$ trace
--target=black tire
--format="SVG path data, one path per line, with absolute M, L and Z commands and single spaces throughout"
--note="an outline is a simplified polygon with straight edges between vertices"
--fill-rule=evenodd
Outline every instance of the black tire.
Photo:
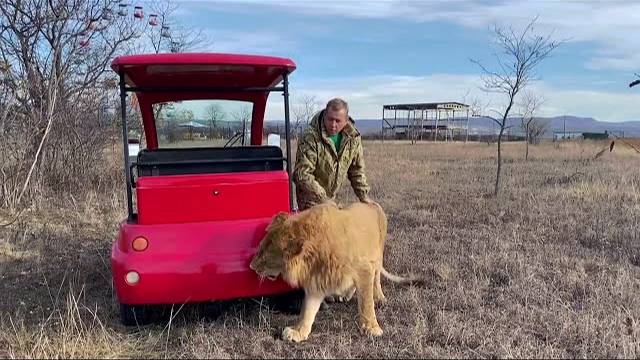
M 300 313 L 302 309 L 302 305 L 304 300 L 305 294 L 304 290 L 298 289 L 286 293 L 275 295 L 271 297 L 271 303 L 274 310 L 283 313 L 292 315 L 296 315 Z
M 121 321 L 123 325 L 128 326 L 145 325 L 150 323 L 151 319 L 151 310 L 148 306 L 142 305 L 134 305 L 120 304 L 120 315 Z

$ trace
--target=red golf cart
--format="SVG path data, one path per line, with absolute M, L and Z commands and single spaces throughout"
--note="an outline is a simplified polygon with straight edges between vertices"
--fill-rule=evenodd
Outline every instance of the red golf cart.
M 113 282 L 121 309 L 121 320 L 126 326 L 142 322 L 147 305 L 176 304 L 280 294 L 294 290 L 281 280 L 261 282 L 255 273 L 249 269 L 249 264 L 272 217 L 279 212 L 293 210 L 289 124 L 288 76 L 296 67 L 291 59 L 263 56 L 204 53 L 174 53 L 166 54 L 120 56 L 111 63 L 112 69 L 119 74 L 123 139 L 127 139 L 127 93 L 135 93 L 147 146 L 130 160 L 127 141 L 123 142 L 128 216 L 120 224 L 119 233 L 112 248 L 111 261 Z M 203 100 L 245 105 L 245 114 L 249 114 L 238 133 L 221 136 L 222 142 L 217 143 L 207 136 L 218 131 L 225 119 L 218 115 L 218 125 L 202 132 L 201 143 L 185 142 L 171 132 L 177 129 L 175 108 L 191 102 L 195 105 L 189 111 L 197 109 L 195 102 Z M 278 145 L 265 145 L 263 134 L 265 107 L 271 91 L 284 94 L 286 158 Z M 166 109 L 174 109 L 173 116 Z

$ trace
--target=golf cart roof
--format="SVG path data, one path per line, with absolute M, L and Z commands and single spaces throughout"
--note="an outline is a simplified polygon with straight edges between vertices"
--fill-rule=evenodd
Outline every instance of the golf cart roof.
M 180 87 L 189 88 L 210 86 L 223 87 L 271 87 L 282 81 L 283 72 L 290 73 L 297 67 L 291 59 L 268 56 L 213 53 L 168 53 L 166 54 L 152 54 L 130 55 L 117 57 L 111 64 L 112 69 L 118 73 L 123 70 L 127 85 L 134 87 L 165 87 L 169 84 L 178 91 Z

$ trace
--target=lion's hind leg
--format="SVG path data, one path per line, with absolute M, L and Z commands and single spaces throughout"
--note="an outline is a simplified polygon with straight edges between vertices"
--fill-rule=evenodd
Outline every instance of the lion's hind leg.
M 356 291 L 356 286 L 354 285 L 349 289 L 347 290 L 343 296 L 343 301 L 350 301 L 353 297 Z
M 384 303 L 386 302 L 386 298 L 382 290 L 381 283 L 381 271 L 378 267 L 375 271 L 374 288 L 373 293 L 374 301 L 377 302 Z
M 353 275 L 343 275 L 342 281 L 340 283 L 337 288 L 332 291 L 333 294 L 327 296 L 324 300 L 328 303 L 333 303 L 337 302 L 341 303 L 350 301 L 353 297 L 356 291 L 356 285 L 353 279 Z
M 358 279 L 356 284 L 357 288 L 358 310 L 359 310 L 360 324 L 361 328 L 371 335 L 376 336 L 381 336 L 383 332 L 377 321 L 374 305 L 374 291 L 375 271 L 371 268 L 358 275 Z

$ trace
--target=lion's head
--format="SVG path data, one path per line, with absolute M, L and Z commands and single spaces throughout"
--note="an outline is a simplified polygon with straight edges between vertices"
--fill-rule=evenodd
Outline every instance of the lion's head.
M 260 243 L 258 251 L 252 260 L 249 266 L 254 271 L 262 278 L 267 278 L 270 280 L 274 280 L 284 272 L 286 262 L 300 252 L 301 245 L 293 235 L 287 221 L 289 214 L 282 212 L 273 218 L 272 222 L 267 226 L 265 235 Z

